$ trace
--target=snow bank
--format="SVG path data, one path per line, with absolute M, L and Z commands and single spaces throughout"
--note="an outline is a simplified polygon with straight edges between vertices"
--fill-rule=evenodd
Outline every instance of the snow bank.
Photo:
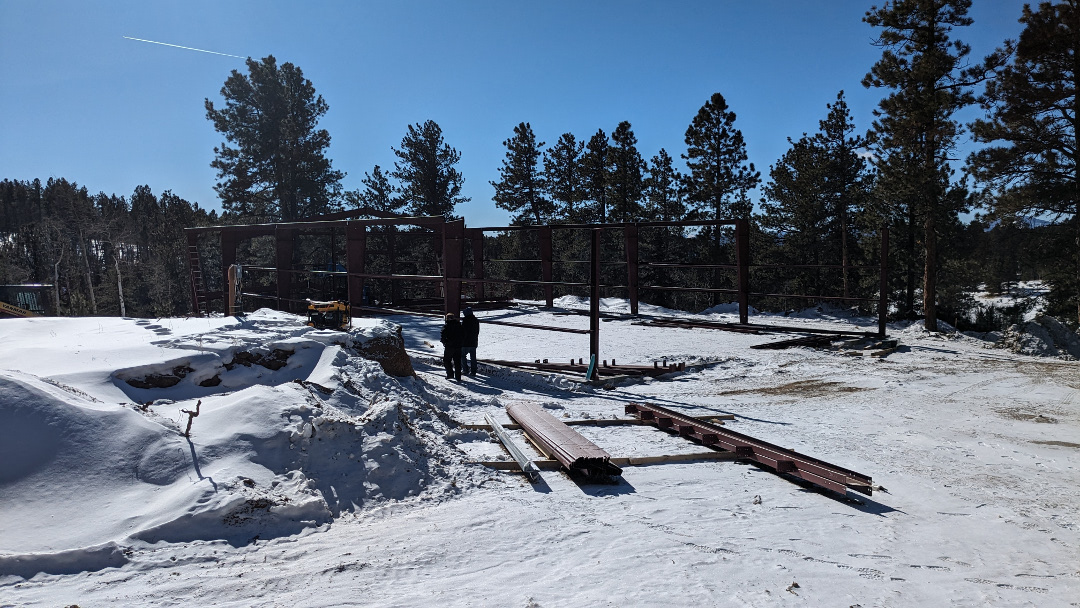
M 365 358 L 365 348 L 376 342 L 383 351 L 401 338 L 400 327 L 387 322 L 364 320 L 350 332 L 317 331 L 305 326 L 297 316 L 263 310 L 240 322 L 223 323 L 154 343 L 160 360 L 107 371 L 96 356 L 80 365 L 64 365 L 64 381 L 20 371 L 0 371 L 0 510 L 5 516 L 5 532 L 0 540 L 0 575 L 31 576 L 37 572 L 66 573 L 123 565 L 124 547 L 143 542 L 224 541 L 238 546 L 323 525 L 342 513 L 398 500 L 431 500 L 456 492 L 469 483 L 471 472 L 462 465 L 464 455 L 445 440 L 458 432 L 444 411 L 446 403 L 426 393 L 415 379 L 388 376 L 380 362 Z M 27 341 L 8 340 L 9 355 L 0 361 L 0 369 L 18 366 L 18 351 L 31 342 L 51 342 L 58 353 L 67 338 L 59 318 L 52 327 L 38 319 L 33 331 L 7 324 Z M 114 339 L 137 351 L 148 337 L 135 320 L 107 320 Z M 130 402 L 115 403 L 100 399 L 71 383 L 75 378 L 99 395 L 106 377 Z M 189 438 L 182 435 L 190 412 L 198 409 Z M 27 366 L 39 373 L 48 367 L 35 359 Z
M 1017 353 L 1038 356 L 1055 357 L 1071 360 L 1080 359 L 1080 336 L 1055 318 L 1045 315 L 1037 315 L 1033 320 L 1025 323 L 1011 326 L 1003 335 L 1000 346 Z

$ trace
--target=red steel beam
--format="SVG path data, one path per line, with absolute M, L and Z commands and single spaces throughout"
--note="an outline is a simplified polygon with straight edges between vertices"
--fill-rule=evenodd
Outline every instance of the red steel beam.
M 793 476 L 844 495 L 849 489 L 868 495 L 872 494 L 872 481 L 871 477 L 719 426 L 708 423 L 666 408 L 650 404 L 628 403 L 625 408 L 626 413 L 656 425 L 660 429 L 675 433 L 714 449 L 735 452 L 738 457 L 756 462 L 777 472 Z
M 589 478 L 604 478 L 621 475 L 622 469 L 610 462 L 612 456 L 598 446 L 546 412 L 539 406 L 533 404 L 519 403 L 506 406 L 507 413 L 522 429 L 538 448 L 548 456 L 557 459 L 570 473 L 580 473 Z

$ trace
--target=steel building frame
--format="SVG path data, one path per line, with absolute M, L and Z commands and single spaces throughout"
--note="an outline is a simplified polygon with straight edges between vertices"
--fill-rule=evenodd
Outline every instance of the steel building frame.
M 588 287 L 590 292 L 589 329 L 540 327 L 506 321 L 485 320 L 489 323 L 582 334 L 589 333 L 589 352 L 599 360 L 600 293 L 602 288 L 625 288 L 633 316 L 638 314 L 640 290 L 722 293 L 735 296 L 739 312 L 739 324 L 715 324 L 717 329 L 740 331 L 809 331 L 802 329 L 748 323 L 750 297 L 773 297 L 868 302 L 878 302 L 878 336 L 886 333 L 888 228 L 881 228 L 880 289 L 878 298 L 759 293 L 750 290 L 750 274 L 752 268 L 844 268 L 836 265 L 751 265 L 749 221 L 745 220 L 722 220 L 593 224 L 566 224 L 467 228 L 463 219 L 447 220 L 442 217 L 404 217 L 362 209 L 294 222 L 187 228 L 192 309 L 195 314 L 208 314 L 212 300 L 224 299 L 228 286 L 212 289 L 205 284 L 199 250 L 199 235 L 219 234 L 221 274 L 224 284 L 230 267 L 237 262 L 237 247 L 243 239 L 265 236 L 275 237 L 275 265 L 247 268 L 252 271 L 271 273 L 275 279 L 273 294 L 248 293 L 243 295 L 268 301 L 274 308 L 298 313 L 307 303 L 293 297 L 296 276 L 305 275 L 346 276 L 348 299 L 355 314 L 440 314 L 460 312 L 464 285 L 470 285 L 479 305 L 488 302 L 486 287 L 492 285 L 534 285 L 542 287 L 547 306 L 553 306 L 554 286 Z M 639 229 L 649 227 L 734 227 L 735 264 L 692 264 L 640 261 L 638 251 Z M 540 280 L 516 280 L 487 277 L 485 272 L 484 237 L 490 232 L 537 231 L 540 258 L 526 262 L 540 262 Z M 304 233 L 335 234 L 335 229 L 345 232 L 345 271 L 298 270 L 291 267 L 297 238 Z M 554 281 L 552 235 L 557 231 L 583 231 L 590 234 L 589 283 Z M 391 243 L 397 228 L 414 227 L 428 230 L 434 254 L 441 266 L 439 274 L 396 274 L 397 256 Z M 639 284 L 639 270 L 644 265 L 736 271 L 736 289 Z M 623 231 L 626 272 L 626 285 L 604 285 L 601 280 L 601 236 L 606 229 Z M 405 309 L 397 300 L 397 287 L 404 282 L 435 283 L 440 287 L 441 313 Z M 389 274 L 367 272 L 369 231 L 374 227 L 386 227 L 388 236 Z M 391 307 L 370 307 L 363 304 L 364 285 L 367 280 L 389 280 L 395 295 Z M 472 248 L 472 276 L 465 276 L 464 267 L 467 240 Z M 373 219 L 352 219 L 357 215 L 378 215 Z M 696 327 L 707 325 L 699 322 L 688 325 Z

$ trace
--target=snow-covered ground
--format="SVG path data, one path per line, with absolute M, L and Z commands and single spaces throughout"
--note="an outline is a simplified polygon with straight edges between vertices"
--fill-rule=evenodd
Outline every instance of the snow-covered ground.
M 358 354 L 360 345 L 396 331 L 384 320 L 357 320 L 350 334 L 311 330 L 293 316 L 263 310 L 244 319 L 24 319 L 0 324 L 0 606 L 208 605 L 233 606 L 641 606 L 1080 606 L 1080 363 L 1012 354 L 968 337 L 930 334 L 913 325 L 889 327 L 902 347 L 883 359 L 812 349 L 750 350 L 751 345 L 790 337 L 634 325 L 624 301 L 604 300 L 600 356 L 626 364 L 684 360 L 697 370 L 660 379 L 591 387 L 568 377 L 481 365 L 479 376 L 454 384 L 443 377 L 436 318 L 397 317 L 418 376 L 397 379 Z M 812 491 L 753 466 L 725 461 L 626 467 L 618 484 L 582 485 L 560 472 L 545 471 L 539 484 L 470 462 L 508 458 L 487 432 L 463 429 L 514 402 L 535 402 L 562 418 L 621 418 L 628 401 L 647 401 L 696 415 L 734 413 L 730 428 L 871 475 L 883 489 L 855 503 Z M 588 356 L 587 336 L 483 324 L 479 358 L 564 361 Z M 650 427 L 574 427 L 616 457 L 696 452 L 702 449 Z M 551 312 L 529 305 L 477 314 L 484 319 L 586 329 L 585 302 L 567 297 Z M 875 321 L 810 312 L 784 317 L 755 316 L 753 321 L 836 329 L 875 329 Z M 729 306 L 698 316 L 703 320 L 732 321 Z M 182 433 L 198 401 L 190 439 Z M 644 315 L 671 312 L 643 306 Z
M 999 311 L 1025 304 L 1029 305 L 1029 309 L 1024 312 L 1023 320 L 1028 322 L 1032 320 L 1046 308 L 1046 298 L 1050 288 L 1043 281 L 1035 280 L 1033 281 L 1019 281 L 1001 293 L 993 294 L 988 292 L 985 285 L 980 285 L 980 290 L 974 294 L 975 302 L 983 307 L 999 309 Z

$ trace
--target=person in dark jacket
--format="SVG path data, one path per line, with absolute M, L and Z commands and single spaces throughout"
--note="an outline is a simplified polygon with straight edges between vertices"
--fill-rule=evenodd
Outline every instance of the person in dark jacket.
M 461 357 L 463 361 L 465 373 L 470 376 L 474 376 L 477 372 L 476 353 L 476 349 L 478 345 L 479 323 L 478 319 L 474 315 L 471 307 L 467 307 L 464 311 L 464 315 L 461 325 L 463 334 L 462 347 L 462 353 Z M 470 368 L 469 359 L 470 354 L 472 362 Z
M 441 331 L 440 339 L 444 347 L 444 364 L 447 378 L 461 380 L 462 329 L 455 313 L 448 313 L 445 318 L 445 323 Z

